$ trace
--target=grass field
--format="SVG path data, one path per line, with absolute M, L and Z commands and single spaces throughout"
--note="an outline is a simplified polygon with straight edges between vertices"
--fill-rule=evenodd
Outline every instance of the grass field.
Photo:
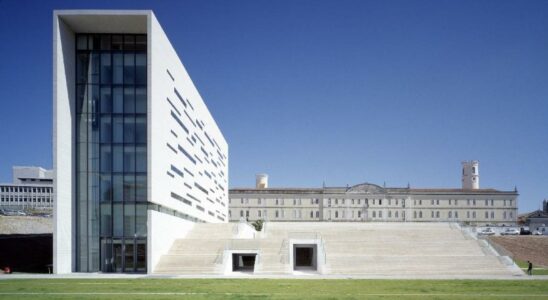
M 0 280 L 0 299 L 169 299 L 366 299 L 502 299 L 548 299 L 548 281 L 544 280 L 392 280 L 328 280 L 244 279 L 19 279 L 12 280 Z
M 532 271 L 533 275 L 548 275 L 548 269 L 542 266 L 537 266 L 533 265 L 533 269 Z M 526 272 L 528 267 L 528 263 L 526 261 L 514 260 L 517 265 L 525 272 Z

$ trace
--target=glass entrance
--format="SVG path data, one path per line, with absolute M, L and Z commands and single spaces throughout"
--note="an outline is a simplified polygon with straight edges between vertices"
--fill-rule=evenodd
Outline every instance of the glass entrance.
M 112 244 L 112 240 L 106 238 L 101 240 L 101 260 L 102 262 L 101 266 L 101 270 L 104 272 L 113 272 L 113 261 Z
M 101 268 L 101 272 L 123 272 L 132 273 L 137 272 L 142 273 L 146 272 L 146 240 L 142 239 L 112 239 L 104 238 L 101 242 L 101 259 L 102 263 Z
M 118 272 L 122 272 L 123 268 L 123 247 L 122 240 L 116 239 L 114 240 L 113 241 L 113 251 L 114 255 L 113 262 L 113 271 Z

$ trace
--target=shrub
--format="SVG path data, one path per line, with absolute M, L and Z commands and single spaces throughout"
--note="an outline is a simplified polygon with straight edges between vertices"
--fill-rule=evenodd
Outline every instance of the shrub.
M 252 225 L 255 229 L 257 231 L 261 231 L 264 223 L 264 220 L 260 219 L 252 223 Z

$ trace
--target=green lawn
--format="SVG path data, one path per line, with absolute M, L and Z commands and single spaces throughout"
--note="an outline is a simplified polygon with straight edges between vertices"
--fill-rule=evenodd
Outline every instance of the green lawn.
M 533 275 L 548 275 L 548 269 L 543 267 L 544 266 L 537 266 L 533 265 L 533 269 L 532 271 Z M 528 266 L 527 262 L 525 261 L 518 260 L 514 260 L 517 265 L 526 273 Z
M 367 280 L 347 279 L 343 280 L 271 279 L 145 279 L 26 279 L 0 280 L 0 299 L 155 299 L 362 299 L 366 298 L 397 299 L 548 299 L 548 281 L 544 280 L 391 280 Z

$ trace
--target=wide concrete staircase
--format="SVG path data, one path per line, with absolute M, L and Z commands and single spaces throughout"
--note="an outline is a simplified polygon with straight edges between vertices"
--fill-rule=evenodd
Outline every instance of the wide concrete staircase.
M 326 261 L 326 273 L 330 274 L 361 275 L 507 275 L 512 274 L 508 266 L 504 265 L 496 254 L 476 240 L 466 238 L 458 228 L 452 228 L 448 223 L 379 223 L 357 224 L 340 224 L 345 230 L 333 230 L 333 228 L 323 228 L 319 230 L 325 243 Z
M 251 241 L 246 242 L 258 251 L 254 274 L 293 274 L 293 269 L 290 263 L 290 242 L 294 236 L 315 237 L 319 242 L 319 249 L 326 254 L 318 256 L 322 263 L 321 273 L 337 275 L 366 275 L 394 276 L 417 275 L 431 276 L 442 275 L 517 275 L 522 273 L 512 268 L 512 261 L 496 255 L 485 242 L 473 239 L 463 233 L 457 226 L 446 223 L 339 223 L 317 222 L 270 222 L 266 224 L 264 232 Z M 154 272 L 158 274 L 222 274 L 222 252 L 227 249 L 227 245 L 238 244 L 232 239 L 234 222 L 230 224 L 197 224 L 185 239 L 176 240 L 168 253 L 162 257 Z
M 176 239 L 168 253 L 162 256 L 154 271 L 155 274 L 220 274 L 219 267 L 217 262 L 222 256 L 222 252 L 228 240 L 232 237 L 233 223 L 216 224 L 210 223 L 201 223 L 195 225 L 185 239 Z

